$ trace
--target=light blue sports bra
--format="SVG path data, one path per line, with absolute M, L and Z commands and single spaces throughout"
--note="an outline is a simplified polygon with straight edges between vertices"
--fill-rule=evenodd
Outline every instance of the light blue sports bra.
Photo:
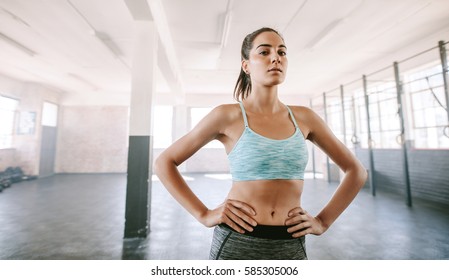
M 241 136 L 231 151 L 228 155 L 231 173 L 233 181 L 265 180 L 280 179 L 304 179 L 304 172 L 308 159 L 308 152 L 306 143 L 304 138 L 289 107 L 287 106 L 288 111 L 296 129 L 294 134 L 286 139 L 278 140 L 268 138 L 261 135 L 252 130 L 249 126 L 245 110 L 243 104 L 240 102 L 245 128 Z

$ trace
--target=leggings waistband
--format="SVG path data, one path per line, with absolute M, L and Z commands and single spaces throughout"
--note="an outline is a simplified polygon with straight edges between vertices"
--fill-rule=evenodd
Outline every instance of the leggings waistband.
M 244 236 L 245 235 L 261 238 L 270 239 L 294 239 L 294 237 L 292 237 L 292 233 L 287 232 L 288 226 L 265 225 L 264 225 L 258 225 L 255 227 L 253 227 L 253 231 L 251 232 L 245 230 Z M 237 232 L 235 230 L 230 227 L 226 224 L 217 225 L 221 227 L 227 228 L 235 232 Z

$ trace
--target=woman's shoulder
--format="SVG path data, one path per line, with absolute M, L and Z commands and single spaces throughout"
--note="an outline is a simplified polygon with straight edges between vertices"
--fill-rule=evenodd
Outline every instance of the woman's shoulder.
M 211 113 L 214 116 L 224 120 L 233 120 L 236 118 L 241 117 L 241 111 L 240 107 L 238 103 L 233 103 L 235 104 L 222 104 L 215 107 L 213 109 Z
M 292 111 L 297 118 L 301 117 L 305 117 L 315 115 L 317 114 L 309 107 L 305 106 L 292 105 L 288 105 L 288 106 Z
M 243 123 L 242 115 L 240 107 L 238 103 L 234 104 L 222 104 L 217 106 L 213 108 L 209 114 L 205 117 L 204 121 L 208 124 L 210 129 L 217 130 L 221 134 L 226 134 L 225 132 L 231 127 L 233 127 L 236 123 L 240 121 Z
M 240 108 L 239 104 L 237 103 L 230 103 L 228 104 L 221 104 L 213 108 L 215 109 L 212 110 L 216 110 L 222 112 L 230 112 L 235 111 L 235 110 Z
M 318 125 L 319 125 L 323 124 L 324 120 L 321 116 L 312 109 L 310 107 L 304 106 L 289 106 L 291 109 L 293 113 L 296 120 L 306 126 L 311 130 Z

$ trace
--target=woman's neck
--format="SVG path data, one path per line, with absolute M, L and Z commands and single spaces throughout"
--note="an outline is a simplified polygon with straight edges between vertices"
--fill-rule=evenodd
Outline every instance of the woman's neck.
M 251 111 L 256 113 L 260 113 L 273 114 L 277 112 L 281 109 L 281 103 L 278 97 L 277 91 L 277 87 L 272 87 L 268 88 L 253 88 L 251 92 L 248 97 L 244 101 L 244 105 Z

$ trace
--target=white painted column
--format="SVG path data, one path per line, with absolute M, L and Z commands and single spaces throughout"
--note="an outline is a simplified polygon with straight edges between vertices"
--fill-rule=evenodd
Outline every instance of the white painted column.
M 158 37 L 154 22 L 150 21 L 136 21 L 135 47 L 131 70 L 132 76 L 132 84 L 130 108 L 128 164 L 127 175 L 126 210 L 125 215 L 125 227 L 124 238 L 147 237 L 150 228 L 151 191 L 152 161 L 152 146 L 153 140 L 152 129 L 153 113 L 152 102 L 156 87 L 155 81 L 157 62 L 157 53 Z

